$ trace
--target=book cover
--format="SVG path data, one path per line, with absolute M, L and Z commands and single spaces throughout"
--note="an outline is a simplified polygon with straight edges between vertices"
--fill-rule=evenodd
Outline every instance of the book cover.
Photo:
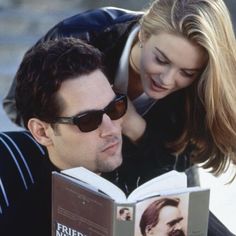
M 101 177 L 81 167 L 62 171 L 61 173 L 53 172 L 52 179 L 52 236 L 145 236 L 158 235 L 203 236 L 207 235 L 207 231 L 209 208 L 209 189 L 202 189 L 198 187 L 187 188 L 187 180 L 185 174 L 172 171 L 151 180 L 140 186 L 131 193 L 128 197 L 115 185 Z

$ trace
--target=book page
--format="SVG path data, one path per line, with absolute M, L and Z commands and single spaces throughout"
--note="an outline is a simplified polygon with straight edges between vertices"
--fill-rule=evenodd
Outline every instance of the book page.
M 84 182 L 88 184 L 101 191 L 113 199 L 117 202 L 121 203 L 130 202 L 135 202 L 151 196 L 159 195 L 163 191 L 168 192 L 169 189 L 171 193 L 174 190 L 187 187 L 187 178 L 185 173 L 181 173 L 173 170 L 155 178 L 143 184 L 136 189 L 131 193 L 127 199 L 123 191 L 115 185 L 109 181 L 98 175 L 90 171 L 83 167 L 77 167 L 75 168 L 67 169 L 60 172 L 62 173 Z
M 176 191 L 176 189 L 181 188 L 187 188 L 187 177 L 185 173 L 183 172 L 181 173 L 173 170 L 155 178 L 143 184 L 136 189 L 129 195 L 128 200 L 130 202 L 134 202 L 143 198 L 150 196 L 158 195 L 159 192 L 163 191 L 168 192 L 168 190 L 172 191 L 172 190 Z
M 60 172 L 62 173 L 77 179 L 86 183 L 100 190 L 113 199 L 118 202 L 126 202 L 126 197 L 123 191 L 115 185 L 109 181 L 98 175 L 90 171 L 83 167 L 78 167 L 74 168 L 63 170 Z
M 199 186 L 196 186 L 192 187 L 176 188 L 175 189 L 163 190 L 158 191 L 158 197 L 159 196 L 166 196 L 178 194 L 184 194 L 192 192 L 195 192 L 206 191 L 206 188 L 202 188 Z M 157 194 L 155 194 L 155 192 L 151 192 L 153 193 L 149 193 L 143 196 L 142 196 L 140 200 L 156 197 L 154 196 L 157 196 Z

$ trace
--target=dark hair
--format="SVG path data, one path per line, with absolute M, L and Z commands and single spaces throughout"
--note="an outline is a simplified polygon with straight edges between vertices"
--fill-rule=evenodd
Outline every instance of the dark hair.
M 27 127 L 28 120 L 33 117 L 38 118 L 49 123 L 53 122 L 56 116 L 59 116 L 63 106 L 57 97 L 57 93 L 63 81 L 70 79 L 72 79 L 85 74 L 89 74 L 97 69 L 103 70 L 102 65 L 102 55 L 100 51 L 92 46 L 85 43 L 78 39 L 72 38 L 61 38 L 53 40 L 39 43 L 27 51 L 21 63 L 16 75 L 16 92 L 15 96 L 16 102 L 16 106 L 23 118 L 25 127 Z
M 179 203 L 179 198 L 162 198 L 153 202 L 146 208 L 141 217 L 140 224 L 139 223 L 140 229 L 140 230 L 143 236 L 146 236 L 146 234 L 145 230 L 147 226 L 151 226 L 152 228 L 156 226 L 158 224 L 159 220 L 160 211 L 163 207 L 167 206 L 171 206 L 178 207 Z
M 129 208 L 125 207 L 123 209 L 122 207 L 119 211 L 120 216 L 121 215 L 127 210 L 129 211 Z

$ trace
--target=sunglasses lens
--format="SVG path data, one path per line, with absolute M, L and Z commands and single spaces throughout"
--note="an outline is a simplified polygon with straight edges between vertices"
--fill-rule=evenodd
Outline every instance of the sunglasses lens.
M 96 111 L 91 111 L 81 116 L 73 118 L 73 123 L 78 126 L 79 129 L 83 132 L 89 132 L 97 129 L 102 122 L 103 116 L 104 112 L 105 113 L 109 116 L 111 120 L 116 120 L 122 117 L 125 113 L 127 109 L 127 99 L 125 95 L 118 95 L 115 100 L 110 103 L 104 110 Z
M 77 119 L 75 117 L 74 123 L 75 121 L 75 125 L 77 125 L 79 129 L 83 132 L 89 132 L 94 130 L 98 128 L 102 121 L 102 119 L 103 113 L 102 113 L 98 111 L 93 111 L 95 112 L 90 112 L 82 116 Z
M 106 110 L 106 114 L 110 117 L 111 120 L 116 120 L 122 117 L 125 113 L 127 109 L 127 98 L 125 96 L 121 95 L 122 96 L 117 97 L 117 99 L 110 104 L 107 108 Z

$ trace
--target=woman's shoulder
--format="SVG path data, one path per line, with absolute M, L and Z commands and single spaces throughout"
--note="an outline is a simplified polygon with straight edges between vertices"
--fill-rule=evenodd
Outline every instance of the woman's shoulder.
M 68 30 L 68 27 L 76 27 L 76 29 L 84 30 L 88 31 L 88 29 L 96 29 L 104 27 L 104 28 L 110 25 L 124 22 L 128 21 L 133 20 L 142 16 L 142 12 L 134 11 L 127 10 L 127 9 L 111 7 L 102 7 L 104 8 L 99 8 L 87 10 L 65 19 L 59 23 L 60 27 L 66 27 Z
M 47 32 L 45 36 L 42 37 L 39 41 L 49 40 L 60 37 L 68 37 L 72 36 L 75 37 L 80 38 L 89 42 L 93 39 L 95 35 L 104 31 L 107 29 L 113 28 L 113 26 L 124 23 L 125 24 L 128 22 L 137 22 L 141 17 L 143 13 L 141 12 L 127 10 L 127 9 L 111 7 L 104 7 L 100 8 L 92 9 L 80 12 L 79 13 L 64 19 L 58 23 Z

